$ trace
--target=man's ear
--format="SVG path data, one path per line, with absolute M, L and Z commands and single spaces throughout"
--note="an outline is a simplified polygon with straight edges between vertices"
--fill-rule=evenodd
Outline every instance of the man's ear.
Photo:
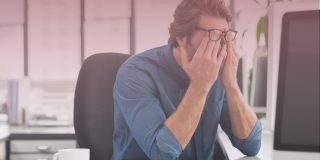
M 187 37 L 186 36 L 184 37 L 176 37 L 176 40 L 179 46 L 182 47 L 186 47 L 187 45 Z

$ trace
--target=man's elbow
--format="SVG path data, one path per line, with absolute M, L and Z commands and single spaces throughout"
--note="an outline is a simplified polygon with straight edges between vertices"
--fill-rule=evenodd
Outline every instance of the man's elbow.
M 151 159 L 162 160 L 162 159 L 171 160 L 178 159 L 178 158 L 183 151 L 182 148 L 177 140 L 171 134 L 167 134 L 170 132 L 167 132 L 166 128 L 162 130 L 159 133 L 152 142 L 148 145 L 146 146 L 149 146 L 147 150 L 146 151 L 147 156 Z
M 173 160 L 178 159 L 179 156 L 182 152 L 175 149 L 173 148 L 175 147 L 170 146 L 166 145 L 168 146 L 159 145 L 158 143 L 154 143 L 147 154 L 150 159 L 161 160 L 165 159 L 168 160 Z
M 261 141 L 262 129 L 260 121 L 257 121 L 256 125 L 251 134 L 248 138 L 247 140 L 243 141 L 243 143 L 240 143 L 239 149 L 240 147 L 241 152 L 247 156 L 255 156 L 259 153 L 261 146 Z
M 242 153 L 247 156 L 255 156 L 259 153 L 261 146 L 261 140 L 257 140 L 256 142 L 248 145 L 249 146 L 243 147 L 245 148 L 241 150 Z

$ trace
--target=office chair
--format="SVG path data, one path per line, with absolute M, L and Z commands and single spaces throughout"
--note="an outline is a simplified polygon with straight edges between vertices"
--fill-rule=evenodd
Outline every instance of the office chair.
M 74 125 L 77 142 L 80 148 L 90 148 L 90 160 L 104 160 L 111 159 L 113 151 L 112 148 L 113 137 L 114 121 L 113 116 L 114 112 L 113 105 L 113 87 L 117 71 L 120 65 L 131 55 L 115 53 L 99 53 L 101 54 L 96 54 L 89 57 L 84 61 L 79 74 L 76 86 L 74 101 Z

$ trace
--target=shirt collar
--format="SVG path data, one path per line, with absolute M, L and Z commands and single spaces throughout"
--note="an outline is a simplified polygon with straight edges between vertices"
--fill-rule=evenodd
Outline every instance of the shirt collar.
M 164 47 L 165 51 L 164 50 L 163 55 L 168 65 L 168 69 L 170 73 L 171 72 L 177 81 L 180 81 L 180 85 L 181 83 L 184 87 L 185 86 L 189 84 L 189 79 L 187 75 L 182 68 L 177 62 L 173 54 L 173 52 L 172 45 L 169 44 Z

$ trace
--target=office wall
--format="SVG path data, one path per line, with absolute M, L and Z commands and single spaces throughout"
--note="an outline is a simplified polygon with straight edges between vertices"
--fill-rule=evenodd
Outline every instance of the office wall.
M 85 0 L 84 9 L 85 16 L 84 25 L 84 37 L 85 41 L 84 44 L 85 54 L 85 58 L 95 53 L 109 52 L 130 53 L 130 30 L 129 25 L 131 13 L 130 0 Z
M 31 79 L 40 80 L 71 80 L 75 81 L 81 64 L 81 56 L 87 57 L 95 53 L 110 52 L 130 53 L 130 32 L 131 0 L 36 0 L 0 0 L 0 79 L 18 78 L 23 76 L 25 67 L 27 67 L 28 74 Z M 169 26 L 173 19 L 174 10 L 181 0 L 135 0 L 135 28 L 134 43 L 135 53 L 139 53 L 151 48 L 166 44 L 169 36 L 168 30 Z M 246 53 L 253 52 L 252 49 L 256 45 L 250 42 L 243 44 L 245 48 L 251 48 Z M 24 20 L 24 2 L 27 2 L 27 24 Z M 27 63 L 24 68 L 24 53 L 28 52 Z M 81 25 L 83 25 L 83 46 L 81 46 Z M 23 24 L 27 26 L 26 34 L 28 37 L 24 40 L 24 29 Z M 242 22 L 242 24 L 247 24 L 247 21 L 241 19 L 237 22 Z M 255 28 L 254 22 L 250 22 L 250 27 Z M 240 2 L 235 2 L 235 6 L 241 6 Z M 245 30 L 248 25 L 241 25 Z M 81 9 L 81 2 L 85 6 Z M 81 11 L 84 15 L 82 20 Z M 229 5 L 229 0 L 225 1 Z
M 182 0 L 137 0 L 135 5 L 136 23 L 136 53 L 139 53 L 148 49 L 156 47 L 167 44 L 167 41 L 169 37 L 169 33 L 168 31 L 170 24 L 173 20 L 173 14 L 176 7 Z
M 29 76 L 35 80 L 75 80 L 81 63 L 80 52 L 80 0 L 28 0 L 28 21 L 27 25 L 28 29 L 28 62 Z
M 130 0 L 32 0 L 0 0 L 0 79 L 16 79 L 21 78 L 26 74 L 33 80 L 68 80 L 75 81 L 81 65 L 81 53 L 85 58 L 95 53 L 108 52 L 130 53 L 130 48 L 129 19 L 131 15 L 130 10 Z M 81 46 L 81 25 L 83 25 L 83 46 Z M 82 2 L 84 6 L 82 10 L 81 6 Z M 82 19 L 81 14 L 84 14 Z
M 0 79 L 15 78 L 23 76 L 23 55 L 24 53 L 23 40 L 24 8 L 24 0 L 0 0 Z

